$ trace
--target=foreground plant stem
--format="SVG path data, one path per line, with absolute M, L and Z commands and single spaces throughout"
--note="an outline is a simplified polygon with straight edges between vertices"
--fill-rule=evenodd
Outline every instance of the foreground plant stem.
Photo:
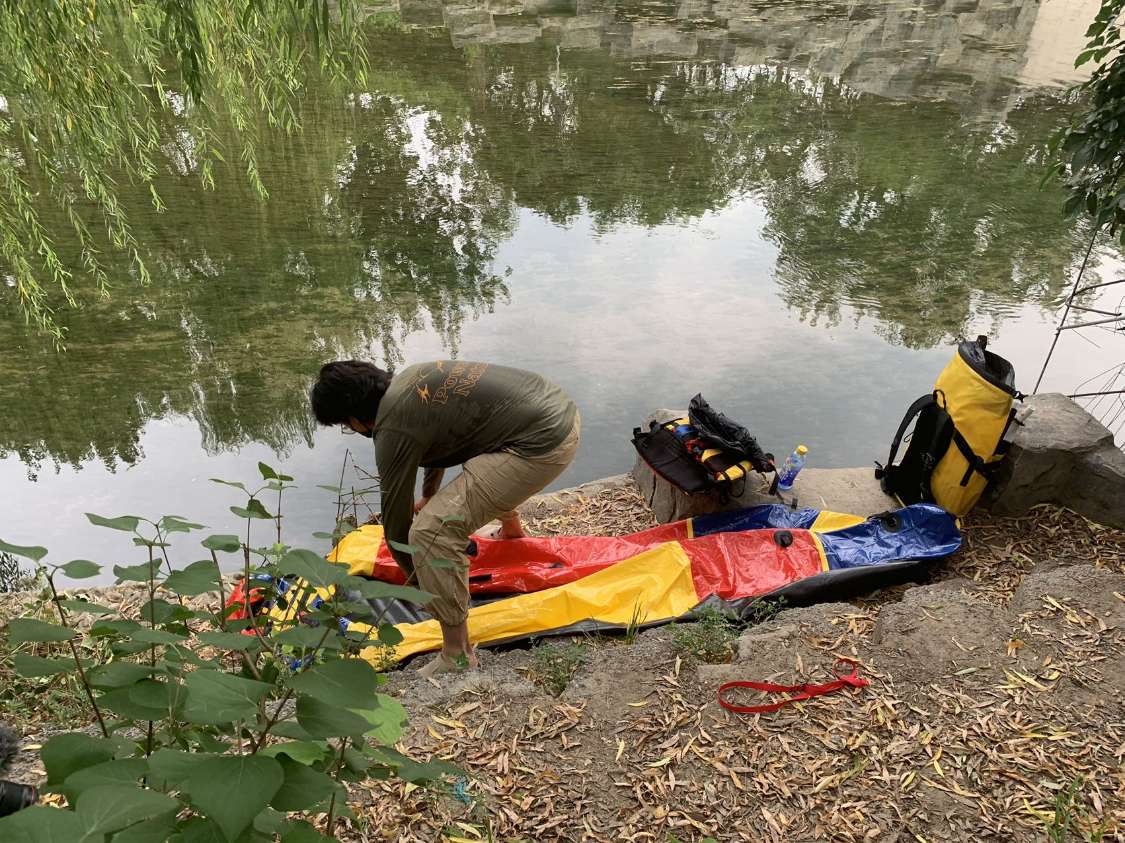
M 244 565 L 248 577 L 250 562 L 250 557 L 251 547 L 250 543 L 251 539 L 251 519 L 247 518 L 246 538 L 243 545 Z
M 68 644 L 75 662 L 80 681 L 97 720 L 103 737 L 109 738 L 109 734 L 101 712 L 97 704 L 73 639 L 68 639 Z M 47 581 L 52 593 L 52 599 L 60 618 L 61 623 L 69 629 L 69 626 L 65 612 L 60 602 L 60 598 L 53 580 L 54 571 L 47 575 Z
M 334 828 L 336 820 L 335 811 L 336 795 L 336 791 L 334 788 L 327 814 L 326 825 L 327 836 L 331 839 L 334 835 Z M 348 738 L 341 739 L 339 756 L 331 774 L 331 778 L 335 779 L 343 765 L 344 761 L 344 754 L 348 744 Z
M 148 589 L 149 595 L 148 612 L 150 624 L 150 629 L 155 630 L 155 608 L 154 604 L 155 594 L 155 574 L 153 568 L 154 559 L 153 546 L 150 542 L 148 546 Z M 153 750 L 154 730 L 154 721 L 148 719 L 147 724 L 146 757 L 151 756 Z M 156 661 L 156 644 L 150 644 L 150 665 L 155 671 Z M 159 531 L 156 536 L 159 542 Z
M 257 620 L 252 608 L 252 582 L 250 576 L 250 554 L 251 518 L 246 518 L 246 539 L 243 545 L 244 569 L 243 573 L 245 594 L 243 610 L 256 637 L 262 642 L 262 637 L 257 625 Z M 257 656 L 251 657 L 243 651 L 243 663 L 257 680 L 261 680 L 261 674 L 256 664 Z
M 339 482 L 337 488 L 337 509 L 333 534 L 333 544 L 337 543 L 341 537 L 341 523 L 345 508 L 345 504 L 343 496 L 343 482 L 350 453 L 350 449 L 346 449 L 342 462 Z
M 210 554 L 215 564 L 218 577 L 218 589 L 220 597 L 220 605 L 218 615 L 219 630 L 226 631 L 226 615 L 227 611 L 226 606 L 222 571 L 218 561 L 216 552 L 211 549 Z
M 258 738 L 251 746 L 251 754 L 256 754 L 263 746 L 270 731 L 280 717 L 285 705 L 292 696 L 294 692 L 293 688 L 289 688 L 265 724 Z M 332 630 L 331 626 L 326 628 L 320 640 L 313 649 L 314 654 L 320 651 Z
M 172 574 L 174 570 L 167 551 L 166 542 L 166 535 L 157 527 L 157 540 L 161 546 L 161 553 L 168 570 L 168 575 Z M 176 600 L 180 606 L 186 608 L 186 604 L 182 595 L 176 594 Z M 183 622 L 186 629 L 191 633 L 194 631 L 186 618 Z

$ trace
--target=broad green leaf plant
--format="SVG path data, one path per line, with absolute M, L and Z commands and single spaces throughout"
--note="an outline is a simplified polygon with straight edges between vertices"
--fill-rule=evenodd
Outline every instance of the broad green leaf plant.
M 146 187 L 155 209 L 165 209 L 153 177 L 171 165 L 165 150 L 169 143 L 188 151 L 185 166 L 208 187 L 213 187 L 215 165 L 226 160 L 238 164 L 261 197 L 267 193 L 260 177 L 255 126 L 264 125 L 292 131 L 298 127 L 294 102 L 310 73 L 359 83 L 365 74 L 365 57 L 356 0 L 36 0 L 0 0 L 0 281 L 27 318 L 63 341 L 53 313 L 60 305 L 77 306 L 82 285 L 105 297 L 117 279 L 108 277 L 101 254 L 109 248 L 129 255 L 133 280 L 146 284 L 150 278 L 116 186 L 122 176 Z M 54 231 L 29 184 L 31 173 L 50 184 L 52 201 L 61 212 L 62 228 Z M 67 264 L 55 246 L 62 237 L 77 243 L 78 264 Z M 233 127 L 236 148 L 223 148 L 217 139 L 219 127 Z
M 262 463 L 258 488 L 220 480 L 245 498 L 230 511 L 245 523 L 241 534 L 208 534 L 199 542 L 204 558 L 183 566 L 172 561 L 170 536 L 201 532 L 206 528 L 175 514 L 157 518 L 87 514 L 91 524 L 123 533 L 142 560 L 112 567 L 118 581 L 144 583 L 148 597 L 135 617 L 122 617 L 109 608 L 62 595 L 60 576 L 76 581 L 98 575 L 103 567 L 87 559 L 50 564 L 46 548 L 0 542 L 0 550 L 35 562 L 45 583 L 44 604 L 35 616 L 15 618 L 6 627 L 14 664 L 20 675 L 48 682 L 59 674 L 76 674 L 85 695 L 95 728 L 53 735 L 41 749 L 48 791 L 65 796 L 65 807 L 34 806 L 0 820 L 0 840 L 21 842 L 144 843 L 151 841 L 333 841 L 340 817 L 348 817 L 346 782 L 394 776 L 419 784 L 436 783 L 459 771 L 438 759 L 421 763 L 394 750 L 407 720 L 402 704 L 378 690 L 385 679 L 368 661 L 355 657 L 361 648 L 380 644 L 392 646 L 402 638 L 364 603 L 345 601 L 369 595 L 425 602 L 430 596 L 415 589 L 365 581 L 315 552 L 283 544 L 281 502 L 293 479 Z M 236 566 L 263 601 L 284 601 L 290 622 L 245 613 L 243 604 L 229 601 L 221 570 Z M 333 589 L 331 600 L 315 600 L 311 589 L 276 585 L 280 577 L 293 576 Z M 366 610 L 373 639 L 349 629 L 346 619 Z M 251 526 L 268 522 L 272 545 L 253 547 Z M 75 621 L 81 614 L 93 618 L 81 631 Z

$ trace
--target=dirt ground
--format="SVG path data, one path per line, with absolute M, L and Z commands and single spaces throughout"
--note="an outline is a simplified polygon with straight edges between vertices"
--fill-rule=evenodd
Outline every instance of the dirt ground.
M 935 570 L 930 585 L 896 587 L 861 601 L 788 610 L 742 634 L 730 664 L 695 664 L 678 653 L 669 628 L 645 631 L 631 645 L 610 639 L 587 640 L 587 660 L 558 699 L 528 680 L 536 662 L 533 649 L 486 654 L 480 674 L 424 681 L 405 668 L 388 685 L 410 710 L 412 730 L 403 746 L 422 757 L 435 752 L 459 765 L 469 776 L 447 793 L 384 781 L 356 792 L 360 819 L 347 840 L 633 841 L 774 840 L 968 841 L 1125 840 L 1125 534 L 1100 527 L 1063 510 L 1043 508 L 1022 519 L 974 518 L 965 527 L 965 550 Z M 716 688 L 727 680 L 750 679 L 792 684 L 828 681 L 837 657 L 856 659 L 870 684 L 762 715 L 731 715 L 716 704 Z M 644 525 L 646 514 L 615 491 L 613 499 L 576 503 L 573 523 L 601 531 L 603 514 L 627 531 Z M 569 527 L 565 514 L 552 513 L 540 532 Z M 751 691 L 736 702 L 762 702 Z

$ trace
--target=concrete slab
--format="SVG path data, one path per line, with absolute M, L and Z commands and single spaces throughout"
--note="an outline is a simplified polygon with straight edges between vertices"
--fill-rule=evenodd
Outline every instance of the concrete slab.
M 810 467 L 802 470 L 797 479 L 791 492 L 780 494 L 789 503 L 795 496 L 798 506 L 868 516 L 900 507 L 899 502 L 884 494 L 874 476 L 874 467 L 867 468 L 847 468 L 831 469 Z M 755 502 L 770 502 L 768 497 L 758 495 Z

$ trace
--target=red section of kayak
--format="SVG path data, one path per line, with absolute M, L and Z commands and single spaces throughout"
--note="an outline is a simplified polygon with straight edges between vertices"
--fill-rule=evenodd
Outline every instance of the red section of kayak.
M 768 529 L 713 534 L 698 538 L 688 538 L 688 521 L 664 525 L 625 537 L 558 536 L 510 540 L 497 540 L 474 537 L 479 551 L 470 561 L 470 592 L 475 595 L 529 593 L 570 583 L 666 542 L 679 541 L 691 561 L 693 578 L 700 601 L 712 595 L 728 600 L 760 595 L 821 571 L 821 558 L 814 536 L 806 530 L 789 530 L 793 543 L 783 548 L 775 539 L 776 530 Z M 369 577 L 401 585 L 405 578 L 384 543 L 380 549 Z
M 498 594 L 529 593 L 573 582 L 641 552 L 655 545 L 687 538 L 688 522 L 684 521 L 664 525 L 624 537 L 581 537 L 571 536 L 539 537 L 515 540 L 502 540 L 473 537 L 478 547 L 476 557 L 470 557 L 470 593 L 475 594 Z M 383 542 L 380 547 L 370 578 L 401 585 L 406 579 Z
M 718 533 L 680 542 L 691 562 L 694 585 L 701 600 L 713 595 L 726 601 L 763 595 L 795 581 L 818 574 L 823 570 L 821 556 L 816 538 L 807 530 L 758 529 L 745 531 Z M 793 541 L 784 548 L 774 537 L 778 534 L 788 534 Z

